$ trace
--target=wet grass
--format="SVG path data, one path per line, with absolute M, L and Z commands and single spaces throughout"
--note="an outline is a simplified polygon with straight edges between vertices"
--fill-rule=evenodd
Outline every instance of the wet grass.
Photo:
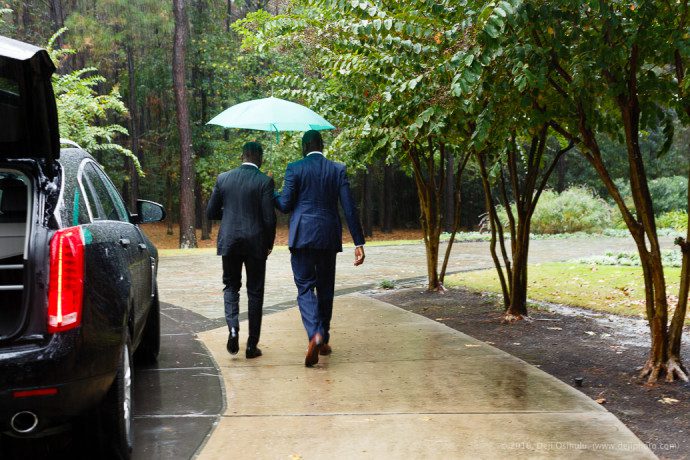
M 530 265 L 528 276 L 528 299 L 580 307 L 592 310 L 627 316 L 645 317 L 644 288 L 641 267 L 607 266 L 560 262 Z M 445 279 L 448 287 L 461 286 L 480 291 L 500 293 L 500 286 L 496 272 L 492 269 L 455 274 Z M 671 309 L 675 308 L 679 284 L 680 268 L 666 268 L 667 292 Z M 686 319 L 686 323 L 690 323 L 690 319 Z

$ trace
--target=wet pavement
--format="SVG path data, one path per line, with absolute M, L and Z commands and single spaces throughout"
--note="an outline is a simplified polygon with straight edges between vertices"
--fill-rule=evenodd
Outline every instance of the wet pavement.
M 200 334 L 219 365 L 226 390 L 227 408 L 198 458 L 202 459 L 245 458 L 341 459 L 362 458 L 619 458 L 655 458 L 651 451 L 611 413 L 577 390 L 521 360 L 444 325 L 361 294 L 350 294 L 336 298 L 331 336 L 333 355 L 322 357 L 314 368 L 305 368 L 303 361 L 307 342 L 296 307 L 264 317 L 261 347 L 265 356 L 249 361 L 239 355 L 232 357 L 225 351 L 226 328 L 219 328 Z
M 136 368 L 133 383 L 135 448 L 133 454 L 133 459 L 187 459 L 193 456 L 218 420 L 225 407 L 223 391 L 217 364 L 205 346 L 197 339 L 196 332 L 215 327 L 214 323 L 184 308 L 161 303 L 161 351 L 156 365 Z
M 583 394 L 519 360 L 439 324 L 393 307 L 361 295 L 346 295 L 390 280 L 423 283 L 426 274 L 424 246 L 420 245 L 368 246 L 365 265 L 353 268 L 351 247 L 338 257 L 334 327 L 342 336 L 337 354 L 324 359 L 317 369 L 305 369 L 302 362 L 306 339 L 298 316 L 287 248 L 277 248 L 269 258 L 261 345 L 265 356 L 252 361 L 244 360 L 242 338 L 240 355 L 231 358 L 224 349 L 228 333 L 223 320 L 220 258 L 211 250 L 162 252 L 158 286 L 162 301 L 166 302 L 162 356 L 157 368 L 137 371 L 135 392 L 137 449 L 134 458 L 189 458 L 196 454 L 203 458 L 226 458 L 237 455 L 248 458 L 396 457 L 467 456 L 490 458 L 547 456 L 629 458 L 653 458 L 652 454 L 623 424 Z M 630 240 L 617 238 L 532 241 L 530 263 L 568 259 L 617 250 L 635 250 Z M 486 243 L 464 243 L 455 245 L 448 272 L 492 267 Z M 378 330 L 370 328 L 392 311 L 394 320 L 380 323 Z M 324 434 L 329 442 L 314 442 L 315 432 Z M 244 294 L 241 319 L 247 319 Z M 482 351 L 478 356 L 467 356 L 470 351 Z M 495 431 L 495 426 L 510 427 Z

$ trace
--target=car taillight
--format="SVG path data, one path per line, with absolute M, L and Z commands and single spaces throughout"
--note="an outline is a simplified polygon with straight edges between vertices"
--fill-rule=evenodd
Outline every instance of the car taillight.
M 50 272 L 48 302 L 48 333 L 55 333 L 75 328 L 81 324 L 84 272 L 84 240 L 81 227 L 70 227 L 56 232 L 50 241 Z

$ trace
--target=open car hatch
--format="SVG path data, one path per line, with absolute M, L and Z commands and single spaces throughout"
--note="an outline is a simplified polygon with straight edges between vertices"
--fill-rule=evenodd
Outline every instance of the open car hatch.
M 47 52 L 43 49 L 5 37 L 0 37 L 0 159 L 13 158 L 30 158 L 44 160 L 48 165 L 47 171 L 51 171 L 53 161 L 59 158 L 60 147 L 57 109 L 51 79 L 55 67 Z

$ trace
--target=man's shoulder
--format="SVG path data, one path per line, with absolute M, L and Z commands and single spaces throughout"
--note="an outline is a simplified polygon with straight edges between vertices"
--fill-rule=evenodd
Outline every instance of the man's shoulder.
M 294 168 L 299 167 L 305 164 L 306 158 L 307 157 L 288 163 L 288 168 Z
M 229 176 L 232 171 L 233 170 L 229 170 L 227 171 L 221 172 L 218 176 L 218 180 L 219 182 L 223 180 Z
M 273 181 L 273 177 L 268 175 L 262 171 L 257 169 L 256 175 L 260 178 L 262 182 L 266 183 L 267 182 L 271 182 Z

